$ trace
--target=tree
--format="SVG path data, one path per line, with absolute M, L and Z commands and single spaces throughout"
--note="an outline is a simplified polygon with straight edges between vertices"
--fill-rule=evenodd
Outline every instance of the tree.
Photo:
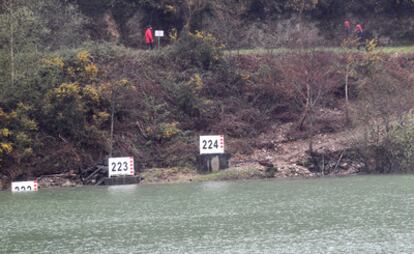
M 57 0 L 42 0 L 36 1 L 14 0 L 6 0 L 1 3 L 0 10 L 0 41 L 2 45 L 0 48 L 0 76 L 1 80 L 0 87 L 1 92 L 0 97 L 0 101 L 9 101 L 26 95 L 28 87 L 33 83 L 35 73 L 37 72 L 42 53 L 46 50 L 52 49 L 56 49 L 63 46 L 75 46 L 82 42 L 82 39 L 88 37 L 82 35 L 83 31 L 82 29 L 86 21 L 77 11 L 75 7 L 69 4 L 64 4 Z
M 288 6 L 295 11 L 298 12 L 299 16 L 298 30 L 301 31 L 302 31 L 302 27 L 301 26 L 304 21 L 303 20 L 303 16 L 305 11 L 309 11 L 315 8 L 319 2 L 319 0 L 290 0 L 287 2 L 287 6 Z M 299 44 L 302 49 L 304 47 L 303 43 L 304 44 L 302 40 L 301 41 L 300 39 Z
M 0 99 L 3 101 L 11 96 L 14 92 L 17 79 L 24 80 L 26 72 L 34 67 L 32 64 L 34 59 L 37 54 L 37 44 L 40 38 L 36 35 L 40 33 L 40 20 L 31 9 L 30 6 L 25 4 L 24 1 L 17 0 L 17 1 L 8 0 L 2 2 L 2 11 L 0 15 L 0 39 L 3 43 L 3 45 L 0 49 L 0 60 L 3 67 L 0 75 L 2 78 L 2 82 L 0 86 L 2 92 Z
M 345 70 L 344 76 L 345 84 L 344 88 L 345 104 L 345 110 L 346 124 L 349 125 L 351 121 L 350 119 L 349 98 L 349 94 L 350 80 L 352 76 L 355 72 L 355 67 L 356 67 L 358 63 L 358 59 L 356 55 L 350 49 L 356 45 L 354 38 L 350 37 L 352 38 L 347 38 L 343 40 L 342 45 L 343 50 L 344 48 L 345 54 Z
M 110 82 L 106 83 L 101 86 L 101 90 L 103 95 L 110 103 L 110 139 L 109 156 L 111 157 L 113 153 L 114 139 L 114 132 L 115 116 L 120 106 L 121 95 L 127 94 L 128 91 L 131 87 L 127 79 L 123 79 L 115 82 Z
M 202 18 L 203 12 L 207 9 L 209 5 L 209 1 L 201 0 L 187 0 L 185 1 L 186 5 L 186 9 L 187 17 L 185 27 L 184 25 L 184 29 L 187 33 L 188 32 L 192 31 L 194 27 L 196 19 L 201 19 L 199 26 L 201 32 L 202 30 Z
M 403 117 L 412 110 L 412 105 L 414 105 L 412 93 L 413 93 L 412 85 L 413 79 L 408 70 L 407 70 L 393 58 L 375 51 L 369 51 L 359 63 L 357 67 L 358 83 L 358 95 L 359 99 L 357 105 L 358 115 L 358 119 L 367 127 L 366 136 L 370 136 L 377 143 L 381 142 L 382 138 L 389 135 L 393 125 L 397 122 L 400 122 Z
M 282 63 L 281 70 L 285 79 L 286 84 L 285 87 L 289 87 L 291 95 L 302 112 L 298 122 L 298 130 L 307 130 L 310 137 L 309 150 L 312 151 L 313 147 L 313 140 L 312 138 L 315 133 L 314 126 L 316 118 L 317 109 L 326 103 L 325 99 L 329 93 L 331 93 L 336 83 L 335 76 L 336 76 L 335 71 L 331 66 L 331 55 L 321 52 L 312 52 L 308 53 L 301 53 L 289 55 Z
M 42 26 L 42 30 L 40 34 L 40 42 L 39 47 L 43 50 L 54 50 L 67 47 L 77 47 L 89 39 L 89 34 L 85 28 L 89 24 L 89 20 L 79 11 L 77 5 L 71 4 L 61 0 L 37 0 L 33 12 L 39 17 Z

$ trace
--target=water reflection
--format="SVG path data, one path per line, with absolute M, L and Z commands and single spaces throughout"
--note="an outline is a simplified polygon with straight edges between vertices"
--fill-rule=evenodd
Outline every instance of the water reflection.
M 224 181 L 220 182 L 209 182 L 201 183 L 201 189 L 205 191 L 220 191 L 227 190 L 232 183 L 231 182 L 227 182 Z
M 107 187 L 107 190 L 111 193 L 134 193 L 138 187 L 139 186 L 135 184 L 133 185 L 129 185 L 111 186 Z

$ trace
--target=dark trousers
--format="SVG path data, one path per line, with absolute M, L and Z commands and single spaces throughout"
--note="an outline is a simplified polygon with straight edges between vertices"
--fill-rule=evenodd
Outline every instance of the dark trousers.
M 365 45 L 365 40 L 363 36 L 358 36 L 358 43 L 357 47 L 358 51 L 362 46 L 364 49 Z
M 348 39 L 351 35 L 351 30 L 349 28 L 345 28 L 345 37 Z
M 147 43 L 147 48 L 148 50 L 152 50 L 153 48 L 153 43 Z

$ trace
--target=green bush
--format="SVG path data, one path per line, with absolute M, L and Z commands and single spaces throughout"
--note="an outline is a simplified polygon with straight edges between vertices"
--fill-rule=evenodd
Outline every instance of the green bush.
M 210 70 L 215 66 L 222 61 L 223 54 L 221 48 L 222 50 L 222 45 L 218 41 L 211 33 L 198 32 L 192 33 L 184 33 L 173 47 L 170 57 L 176 59 L 177 63 L 181 65 L 185 69 L 192 68 L 194 67 L 206 70 Z
M 390 136 L 385 144 L 384 144 L 392 157 L 393 164 L 395 171 L 408 172 L 414 172 L 414 116 L 410 114 L 411 115 L 407 116 L 403 124 L 399 124 L 393 127 L 391 131 Z

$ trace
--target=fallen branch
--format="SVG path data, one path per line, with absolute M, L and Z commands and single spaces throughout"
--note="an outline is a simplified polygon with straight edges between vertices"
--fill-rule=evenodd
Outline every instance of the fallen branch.
M 343 151 L 340 156 L 335 166 L 334 171 L 335 172 L 336 172 L 339 165 L 342 159 L 345 152 L 346 151 Z

